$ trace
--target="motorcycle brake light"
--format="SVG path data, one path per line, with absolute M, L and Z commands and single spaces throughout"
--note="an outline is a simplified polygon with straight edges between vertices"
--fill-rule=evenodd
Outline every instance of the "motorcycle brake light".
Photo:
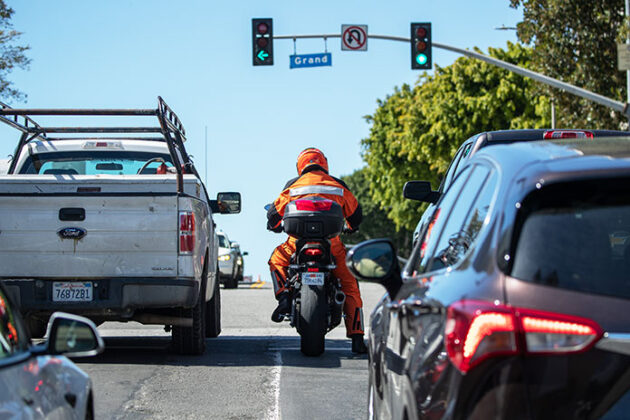
M 299 211 L 328 211 L 331 209 L 333 202 L 332 200 L 317 200 L 299 199 L 295 201 L 296 209 Z
M 564 354 L 584 351 L 591 347 L 604 333 L 594 320 L 554 313 L 512 307 L 507 305 L 471 300 L 461 300 L 448 307 L 445 331 L 445 344 L 450 361 L 464 374 L 483 361 L 493 356 L 523 354 Z
M 309 256 L 319 256 L 323 254 L 323 252 L 321 249 L 317 248 L 309 248 L 304 251 L 305 254 Z
M 317 268 L 308 268 L 307 271 L 310 272 L 317 272 L 320 270 Z

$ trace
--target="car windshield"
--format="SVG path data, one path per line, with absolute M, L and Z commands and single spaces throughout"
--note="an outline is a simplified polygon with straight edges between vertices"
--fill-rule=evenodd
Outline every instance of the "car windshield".
M 511 275 L 516 278 L 549 286 L 591 293 L 608 295 L 630 299 L 630 281 L 628 275 L 630 268 L 630 189 L 628 179 L 615 179 L 557 185 L 535 192 L 522 202 L 523 211 L 517 224 L 518 232 Z
M 114 175 L 129 175 L 138 174 L 141 170 L 143 174 L 156 174 L 158 167 L 164 162 L 168 167 L 172 167 L 170 155 L 141 152 L 99 151 L 74 151 L 72 152 L 60 152 L 33 154 L 29 156 L 20 170 L 20 174 L 87 175 L 109 174 Z M 153 160 L 150 164 L 146 163 Z
M 229 248 L 230 246 L 226 237 L 222 235 L 218 235 L 219 241 L 219 247 L 225 248 Z

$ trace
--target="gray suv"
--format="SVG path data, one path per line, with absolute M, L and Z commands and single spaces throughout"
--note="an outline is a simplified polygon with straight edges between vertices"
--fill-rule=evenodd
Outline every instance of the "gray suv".
M 429 181 L 410 181 L 405 184 L 402 195 L 406 198 L 430 203 L 417 225 L 413 235 L 413 245 L 415 246 L 417 239 L 427 226 L 434 211 L 436 203 L 452 183 L 455 177 L 465 165 L 478 151 L 487 146 L 531 141 L 544 140 L 580 138 L 589 139 L 604 137 L 620 137 L 630 136 L 630 132 L 609 130 L 592 130 L 560 129 L 556 130 L 546 129 L 520 129 L 516 130 L 504 130 L 479 133 L 465 140 L 456 153 L 438 189 L 433 192 Z

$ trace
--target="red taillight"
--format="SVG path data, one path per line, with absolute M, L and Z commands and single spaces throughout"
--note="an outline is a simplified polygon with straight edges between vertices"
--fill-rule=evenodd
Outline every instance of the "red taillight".
M 331 209 L 333 202 L 332 200 L 315 200 L 299 199 L 295 201 L 296 209 L 299 211 L 328 211 Z
M 525 341 L 528 352 L 537 354 L 544 353 L 562 353 L 583 351 L 596 341 L 603 333 L 600 327 L 593 320 L 577 317 L 570 317 L 558 314 L 531 310 L 519 309 L 517 313 L 521 322 L 521 329 L 525 337 Z
M 472 367 L 491 356 L 517 354 L 517 346 L 515 334 L 515 322 L 512 311 L 507 307 L 486 302 L 468 300 L 464 300 L 455 303 L 448 308 L 445 336 L 446 349 L 450 359 L 459 370 L 465 373 Z
M 445 332 L 445 343 L 447 352 L 451 361 L 463 374 L 489 357 L 504 355 L 525 354 L 547 354 L 569 353 L 583 351 L 590 347 L 602 334 L 601 328 L 592 320 L 548 312 L 517 308 L 505 305 L 473 300 L 463 300 L 453 304 L 448 308 Z
M 195 244 L 195 218 L 193 212 L 179 212 L 179 253 L 189 253 L 193 252 Z
M 191 212 L 180 212 L 180 231 L 194 232 L 195 228 L 195 223 L 194 214 Z
M 587 138 L 591 139 L 595 137 L 591 131 L 571 130 L 551 130 L 544 133 L 544 139 L 557 139 L 580 138 Z
M 323 254 L 323 252 L 321 249 L 317 248 L 309 248 L 304 251 L 304 254 L 310 256 L 319 256 Z

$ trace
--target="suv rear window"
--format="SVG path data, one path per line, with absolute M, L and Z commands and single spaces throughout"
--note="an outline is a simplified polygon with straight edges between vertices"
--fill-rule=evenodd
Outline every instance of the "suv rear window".
M 531 194 L 523 201 L 515 226 L 513 261 L 511 275 L 516 278 L 549 286 L 589 293 L 608 295 L 630 299 L 630 211 L 630 178 L 617 179 L 600 179 L 593 181 L 558 184 L 544 188 Z

